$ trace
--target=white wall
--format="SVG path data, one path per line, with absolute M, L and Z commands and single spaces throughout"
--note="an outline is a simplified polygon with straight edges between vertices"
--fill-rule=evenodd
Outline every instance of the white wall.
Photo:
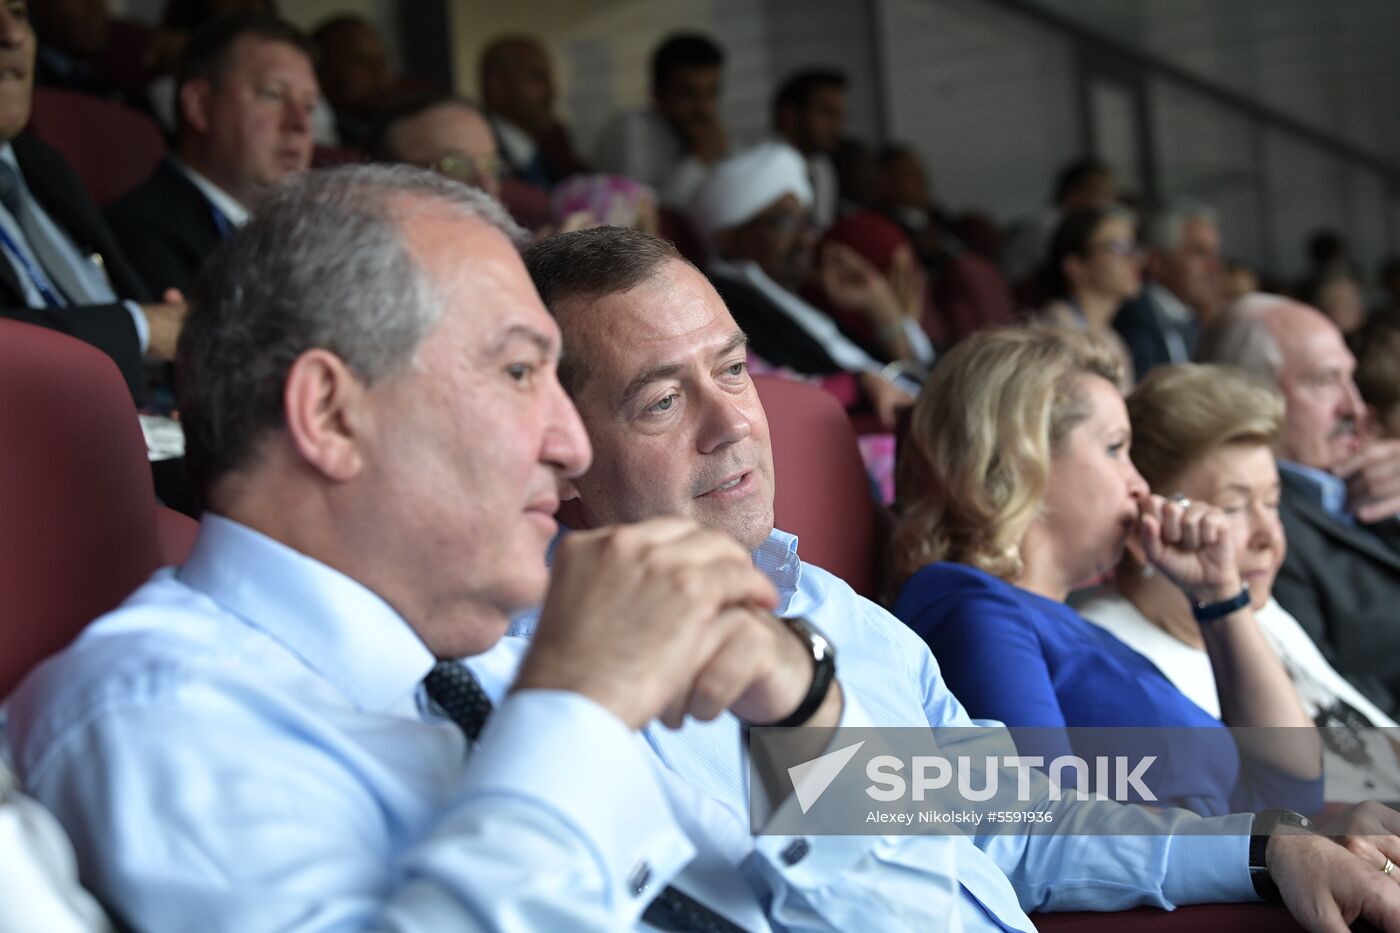
M 892 138 L 911 143 L 921 154 L 940 198 L 954 209 L 980 208 L 1008 221 L 1035 212 L 1047 202 L 1052 179 L 1058 166 L 1079 154 L 1079 111 L 1075 100 L 1072 48 L 1062 36 L 1002 7 L 979 0 L 879 0 L 880 39 L 884 53 L 882 68 Z

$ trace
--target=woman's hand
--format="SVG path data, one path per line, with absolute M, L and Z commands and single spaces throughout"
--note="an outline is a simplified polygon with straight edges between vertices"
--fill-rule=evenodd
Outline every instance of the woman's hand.
M 1218 508 L 1181 497 L 1165 498 L 1154 495 L 1140 505 L 1139 532 L 1146 557 L 1150 563 L 1182 589 L 1193 603 L 1211 603 L 1229 599 L 1239 594 L 1242 588 L 1234 544 L 1224 513 Z

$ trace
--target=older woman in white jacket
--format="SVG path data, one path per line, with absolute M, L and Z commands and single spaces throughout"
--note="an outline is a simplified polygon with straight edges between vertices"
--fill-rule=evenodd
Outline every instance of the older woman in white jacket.
M 1320 728 L 1324 746 L 1325 796 L 1329 801 L 1400 800 L 1400 761 L 1395 744 L 1380 729 L 1397 723 L 1335 671 L 1294 618 L 1272 599 L 1271 588 L 1287 547 L 1278 515 L 1279 481 L 1271 446 L 1283 419 L 1283 401 L 1271 387 L 1233 368 L 1185 364 L 1155 369 L 1126 400 L 1133 432 L 1132 460 L 1156 494 L 1208 502 L 1222 509 L 1229 519 L 1256 620 L 1291 679 L 1305 708 Z M 1147 657 L 1192 701 L 1218 719 L 1223 711 L 1211 658 L 1207 655 L 1201 630 L 1179 588 L 1155 574 L 1131 545 L 1110 588 L 1098 592 L 1080 607 L 1081 613 Z

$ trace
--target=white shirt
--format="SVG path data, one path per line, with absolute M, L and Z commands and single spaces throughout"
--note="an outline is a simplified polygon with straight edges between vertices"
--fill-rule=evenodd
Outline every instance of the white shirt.
M 171 161 L 200 191 L 211 204 L 235 227 L 242 227 L 250 217 L 248 209 L 240 202 L 202 174 L 177 158 L 171 155 Z
M 663 206 L 681 211 L 687 210 L 695 193 L 708 174 L 709 166 L 689 153 L 679 136 L 660 114 L 649 106 L 616 114 L 601 130 L 595 147 L 594 164 L 598 171 L 622 174 L 653 188 Z

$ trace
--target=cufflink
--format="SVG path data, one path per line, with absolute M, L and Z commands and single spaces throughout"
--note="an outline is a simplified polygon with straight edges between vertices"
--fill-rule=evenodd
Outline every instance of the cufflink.
M 793 840 L 780 854 L 782 861 L 789 866 L 797 865 L 810 851 L 811 847 L 809 842 L 804 838 L 799 837 Z
M 637 863 L 628 878 L 629 889 L 634 897 L 642 894 L 649 888 L 651 877 L 651 870 L 647 862 L 642 861 Z

